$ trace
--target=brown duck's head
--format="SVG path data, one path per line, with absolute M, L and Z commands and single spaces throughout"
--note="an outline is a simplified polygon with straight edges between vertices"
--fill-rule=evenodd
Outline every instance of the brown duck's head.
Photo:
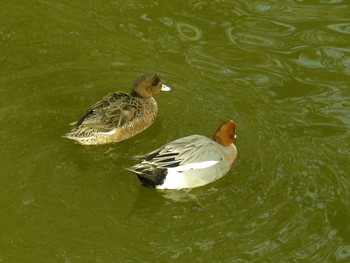
M 159 93 L 161 91 L 170 91 L 171 89 L 162 83 L 162 79 L 161 79 L 160 75 L 152 73 L 151 73 L 140 76 L 133 84 L 132 89 L 132 95 L 140 97 L 147 98 L 151 97 L 155 94 Z
M 235 129 L 236 125 L 234 121 L 232 120 L 227 120 L 222 123 L 215 132 L 212 137 L 212 139 L 223 146 L 227 146 L 231 145 L 234 141 L 235 137 Z

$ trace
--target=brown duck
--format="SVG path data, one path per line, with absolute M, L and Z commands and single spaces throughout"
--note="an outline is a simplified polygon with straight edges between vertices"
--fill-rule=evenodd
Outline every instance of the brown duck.
M 83 116 L 77 122 L 73 123 L 73 127 L 71 131 L 65 134 L 64 137 L 74 140 L 79 143 L 85 145 L 97 145 L 123 141 L 141 132 L 152 124 L 157 115 L 158 109 L 157 104 L 153 96 L 161 91 L 170 91 L 171 89 L 162 83 L 161 77 L 157 74 L 145 74 L 138 78 L 134 83 L 130 94 L 122 92 L 115 92 L 107 95 L 100 101 L 91 106 Z

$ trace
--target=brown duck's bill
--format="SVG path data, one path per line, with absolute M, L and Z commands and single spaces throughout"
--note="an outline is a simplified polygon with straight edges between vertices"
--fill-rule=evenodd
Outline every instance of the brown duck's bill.
M 162 83 L 161 91 L 171 91 L 171 88 L 170 87 L 163 84 Z

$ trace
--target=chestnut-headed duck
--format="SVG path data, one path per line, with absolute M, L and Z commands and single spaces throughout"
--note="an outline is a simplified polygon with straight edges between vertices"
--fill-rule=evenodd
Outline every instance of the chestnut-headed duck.
M 178 139 L 168 143 L 161 147 L 145 155 L 133 157 L 142 161 L 140 163 L 126 169 L 135 173 L 143 185 L 153 188 L 162 189 L 172 189 L 193 188 L 205 185 L 214 181 L 224 176 L 230 169 L 237 156 L 237 150 L 234 144 L 236 123 L 232 119 L 222 123 L 215 132 L 211 139 L 201 135 L 193 135 Z
M 122 92 L 117 92 L 111 93 L 106 96 L 100 101 L 91 106 L 78 122 L 72 124 L 73 126 L 72 130 L 64 135 L 64 137 L 74 140 L 79 143 L 85 145 L 97 145 L 123 141 L 141 132 L 151 125 L 157 116 L 158 109 L 156 101 L 152 96 L 161 91 L 170 91 L 171 89 L 162 83 L 161 77 L 157 74 L 145 74 L 138 78 L 133 84 L 132 89 L 130 94 Z

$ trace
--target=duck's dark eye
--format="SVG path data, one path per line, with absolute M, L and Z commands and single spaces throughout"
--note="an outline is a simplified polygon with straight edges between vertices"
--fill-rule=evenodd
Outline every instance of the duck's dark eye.
M 157 79 L 156 77 L 152 83 L 152 86 L 157 86 L 159 84 L 160 78 L 157 77 Z

